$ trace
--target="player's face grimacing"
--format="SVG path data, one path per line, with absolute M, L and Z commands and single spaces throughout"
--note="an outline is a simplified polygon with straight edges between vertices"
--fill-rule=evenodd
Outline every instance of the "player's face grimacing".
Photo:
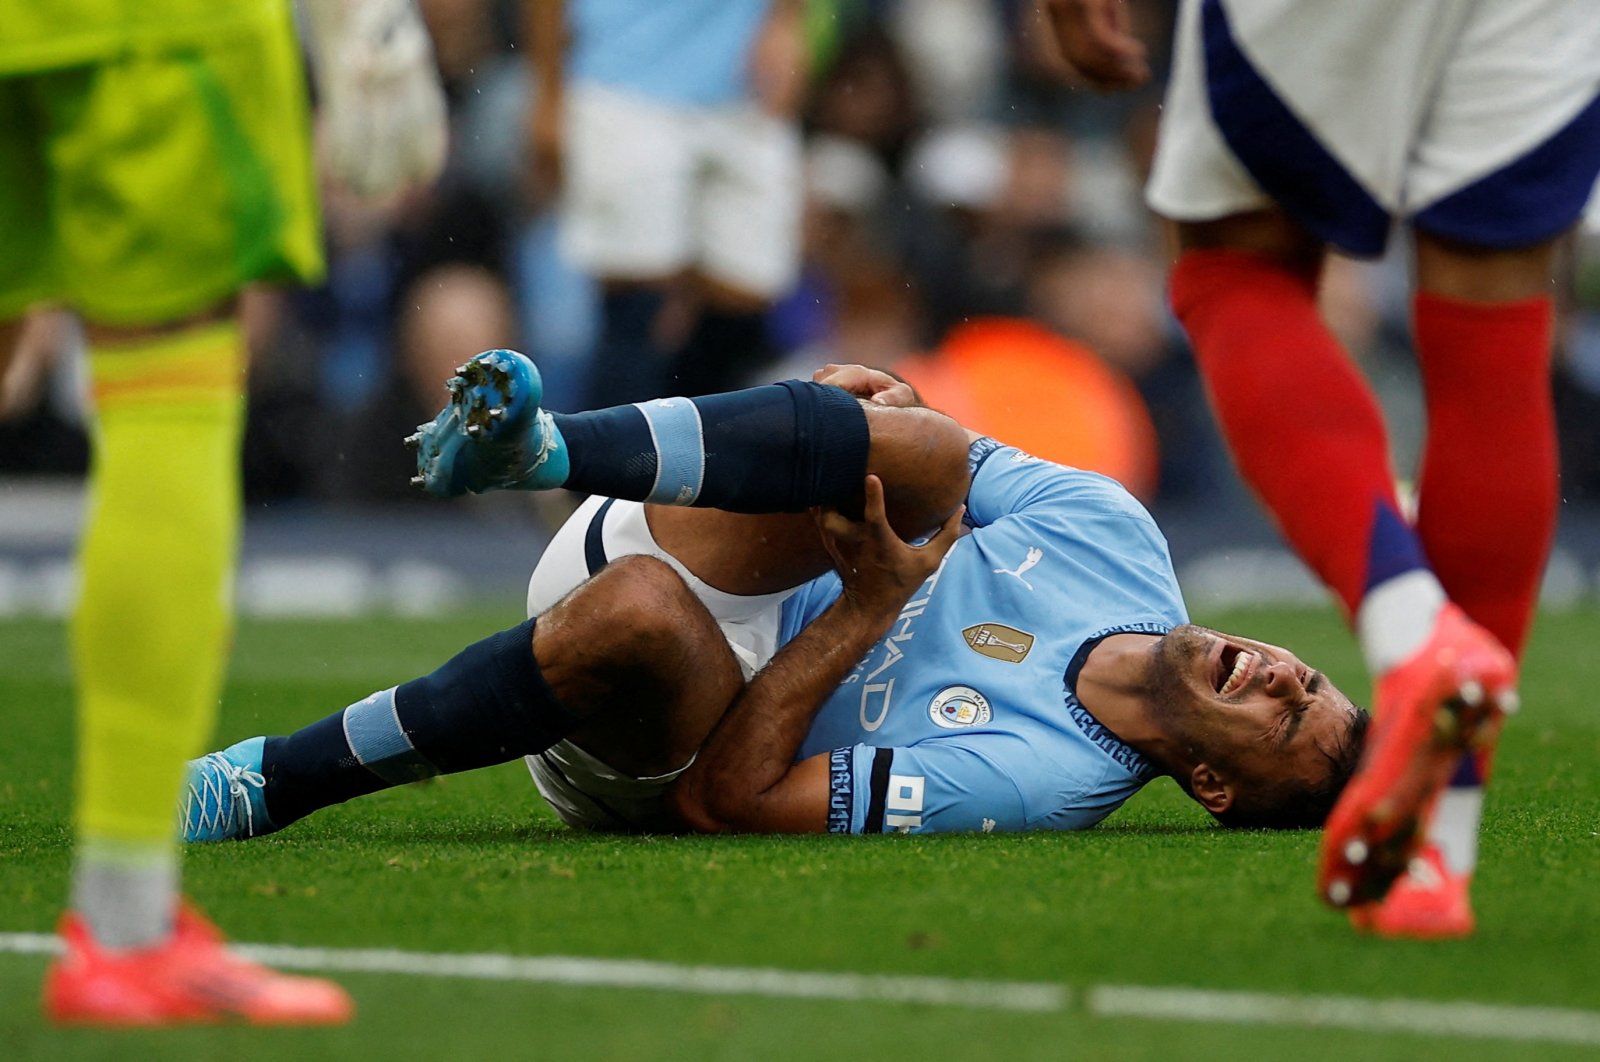
M 1217 768 L 1244 793 L 1266 789 L 1318 787 L 1344 758 L 1360 710 L 1325 676 L 1284 648 L 1187 624 L 1174 630 L 1163 641 L 1160 654 L 1168 668 L 1165 682 L 1169 709 L 1199 758 Z

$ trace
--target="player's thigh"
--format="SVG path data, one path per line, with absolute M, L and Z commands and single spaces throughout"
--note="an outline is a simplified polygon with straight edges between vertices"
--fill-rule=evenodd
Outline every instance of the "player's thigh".
M 0 321 L 17 321 L 32 304 L 58 297 L 59 278 L 56 266 L 52 208 L 47 183 L 40 177 L 48 172 L 44 116 L 37 104 L 37 91 L 41 82 L 61 79 L 35 75 L 0 77 L 0 235 Z M 2 362 L 9 352 L 0 352 Z
M 696 266 L 714 283 L 762 301 L 772 301 L 793 286 L 798 269 L 802 199 L 800 137 L 793 123 L 769 115 L 753 103 L 711 109 L 701 114 L 698 130 L 707 164 L 696 198 L 700 222 L 697 233 Z
M 792 552 L 783 545 L 791 533 L 779 528 L 805 529 L 794 541 L 803 550 L 815 550 L 817 543 L 813 522 L 807 514 L 785 518 L 743 517 L 714 510 L 656 506 L 595 496 L 585 500 L 557 532 L 541 556 L 530 581 L 527 606 L 530 617 L 544 613 L 615 561 L 630 556 L 650 556 L 668 564 L 712 617 L 747 676 L 765 664 L 776 650 L 782 607 L 789 591 L 822 570 L 813 561 L 782 582 L 782 588 L 767 594 L 744 593 L 742 585 L 714 585 L 701 578 L 676 554 L 690 552 L 682 547 L 689 537 L 716 538 L 734 548 L 749 540 L 755 528 L 779 534 L 766 540 L 763 556 L 777 558 Z M 659 541 L 655 529 L 659 523 L 667 528 L 666 541 Z
M 1239 250 L 1274 259 L 1286 267 L 1313 277 L 1320 271 L 1326 248 L 1325 244 L 1280 207 L 1274 207 L 1205 221 L 1178 222 L 1173 226 L 1177 251 L 1226 249 Z
M 1479 248 L 1518 249 L 1545 242 L 1569 228 L 1580 216 L 1600 169 L 1600 11 L 1591 0 L 1500 0 L 1475 4 L 1437 83 L 1408 168 L 1405 205 L 1418 231 Z
M 631 777 L 661 776 L 688 763 L 744 684 L 744 676 L 719 623 L 675 568 L 649 556 L 635 555 L 617 558 L 536 621 L 533 644 L 545 680 L 558 698 L 585 718 L 570 740 L 594 756 Z
M 569 90 L 565 125 L 564 174 L 561 213 L 563 250 L 586 272 L 604 279 L 651 280 L 671 276 L 689 265 L 692 255 L 692 186 L 694 163 L 684 111 L 635 94 L 580 83 Z
M 51 146 L 63 275 L 69 283 L 68 298 L 88 319 L 109 325 L 139 325 L 181 319 L 223 301 L 251 280 L 309 280 L 320 275 L 322 265 L 303 71 L 287 10 L 280 19 L 264 20 L 253 29 L 220 35 L 199 46 L 126 54 L 93 67 L 79 97 L 54 101 Z

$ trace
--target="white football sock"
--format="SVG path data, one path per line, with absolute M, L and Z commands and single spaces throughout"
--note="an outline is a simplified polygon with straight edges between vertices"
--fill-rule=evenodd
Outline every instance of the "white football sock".
M 1448 787 L 1441 795 L 1428 826 L 1427 839 L 1439 848 L 1446 867 L 1456 874 L 1471 874 L 1476 864 L 1479 826 L 1485 790 L 1480 786 Z
M 1447 599 L 1442 587 L 1433 573 L 1425 569 L 1413 569 L 1385 581 L 1367 592 L 1356 613 L 1356 632 L 1368 669 L 1374 680 L 1417 652 L 1431 634 L 1439 613 Z
M 178 899 L 179 860 L 175 851 L 165 845 L 154 848 L 89 843 L 80 846 L 74 862 L 71 905 L 87 922 L 97 944 L 110 949 L 131 949 L 155 944 L 170 935 Z

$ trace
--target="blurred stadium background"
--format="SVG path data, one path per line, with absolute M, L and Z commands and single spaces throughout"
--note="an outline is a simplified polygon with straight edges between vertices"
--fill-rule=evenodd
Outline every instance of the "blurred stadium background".
M 1036 451 L 1119 475 L 1147 500 L 1167 531 L 1193 604 L 1204 609 L 1259 601 L 1317 603 L 1326 599 L 1267 526 L 1228 465 L 1180 334 L 1164 308 L 1162 245 L 1138 194 L 1151 149 L 1161 87 L 1110 97 L 1075 87 L 1056 65 L 1030 0 L 815 0 L 806 6 L 814 71 L 803 111 L 805 214 L 800 282 L 767 315 L 768 344 L 727 369 L 726 386 L 808 372 L 829 360 L 903 367 L 935 401 Z M 552 408 L 577 408 L 594 392 L 587 372 L 599 318 L 595 286 L 561 259 L 549 197 L 531 176 L 526 130 L 533 88 L 512 0 L 421 0 L 453 106 L 448 172 L 433 191 L 374 210 L 333 194 L 326 202 L 330 279 L 316 290 L 255 290 L 246 304 L 253 363 L 245 464 L 249 511 L 239 601 L 245 615 L 427 614 L 470 602 L 515 601 L 533 559 L 564 512 L 563 498 L 514 496 L 443 503 L 413 493 L 401 436 L 438 406 L 447 369 L 480 348 L 505 345 L 532 352 L 547 375 Z M 16 374 L 0 428 L 0 616 L 60 616 L 69 603 L 85 461 L 79 336 L 68 320 L 46 320 Z M 1545 605 L 1589 602 L 1600 587 L 1600 227 L 1574 237 L 1564 268 L 1555 389 L 1560 411 L 1565 504 Z M 1405 324 L 1404 247 L 1384 262 L 1331 264 L 1325 311 L 1378 386 L 1394 427 L 1396 468 L 1414 468 L 1421 420 Z M 1029 387 L 1016 388 L 1016 366 L 996 354 L 1018 335 L 970 327 L 997 318 L 1030 329 Z M 1173 4 L 1141 0 L 1131 6 L 1161 69 Z

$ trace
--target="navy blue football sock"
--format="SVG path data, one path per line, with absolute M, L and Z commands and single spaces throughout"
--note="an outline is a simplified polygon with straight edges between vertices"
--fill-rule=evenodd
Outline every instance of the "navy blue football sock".
M 865 413 L 856 398 L 839 388 L 794 380 L 692 399 L 673 398 L 576 414 L 555 414 L 554 419 L 568 448 L 571 470 L 563 486 L 579 492 L 638 501 L 715 508 L 744 513 L 800 512 L 814 505 L 859 507 L 868 460 L 869 432 Z
M 468 647 L 428 676 L 374 694 L 287 737 L 268 737 L 263 750 L 264 798 L 269 818 L 280 827 L 323 807 L 406 782 L 498 764 L 548 748 L 578 726 L 581 720 L 559 701 L 547 683 L 532 652 L 533 619 Z

